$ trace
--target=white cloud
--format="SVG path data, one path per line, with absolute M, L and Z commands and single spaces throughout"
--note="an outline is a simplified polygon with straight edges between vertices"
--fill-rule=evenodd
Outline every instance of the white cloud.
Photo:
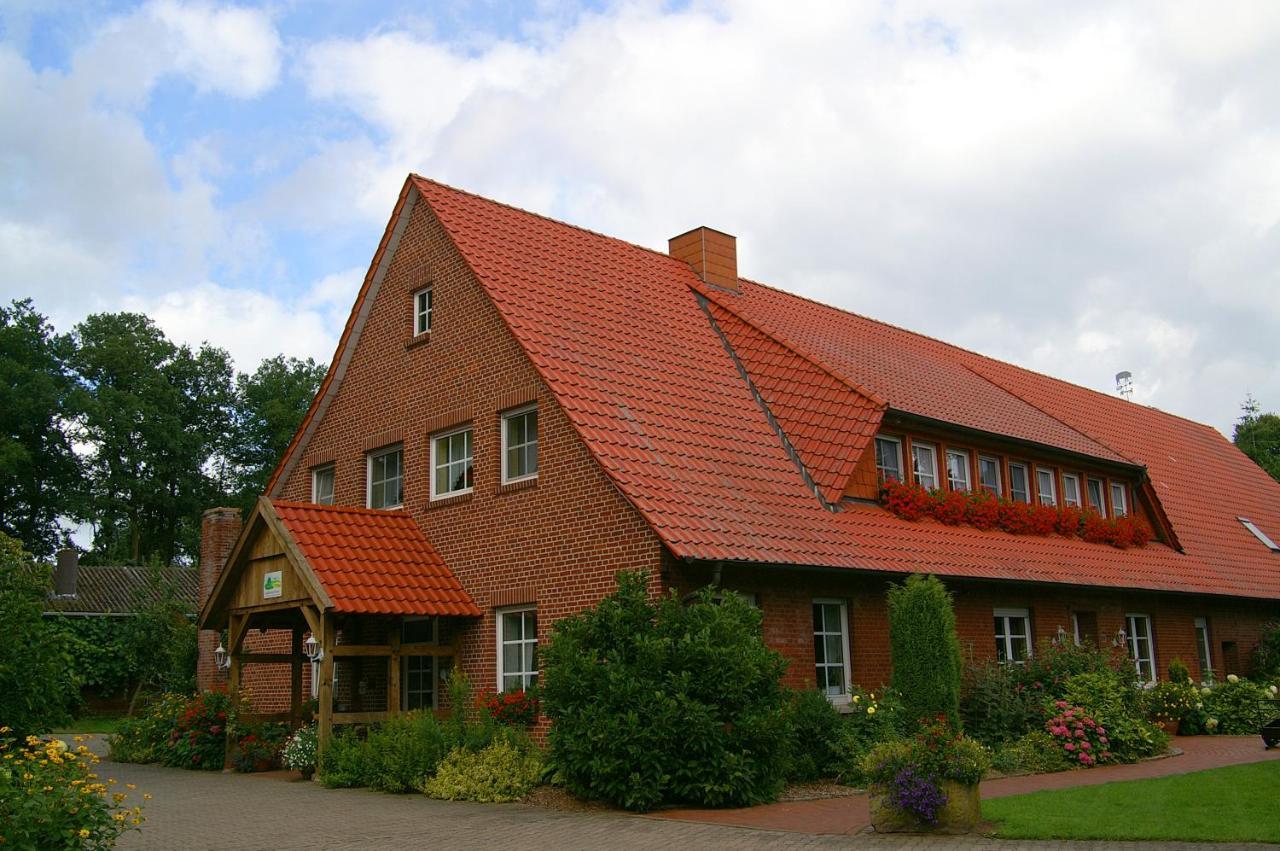
M 366 123 L 364 170 L 382 177 L 332 191 L 374 219 L 384 217 L 403 174 L 414 169 L 475 191 L 651 245 L 698 223 L 737 233 L 742 273 L 1108 391 L 1118 370 L 1132 369 L 1155 404 L 1227 427 L 1251 377 L 1253 392 L 1280 409 L 1280 386 L 1270 368 L 1280 321 L 1280 119 L 1270 106 L 1280 74 L 1280 6 L 1260 1 L 1226 9 L 1189 2 L 1129 8 L 1090 3 L 1009 7 L 995 3 L 782 4 L 759 2 L 698 3 L 677 12 L 652 3 L 626 3 L 541 33 L 534 43 L 455 46 L 427 34 L 384 30 L 366 38 L 333 40 L 310 47 L 300 67 L 313 97 L 351 111 Z

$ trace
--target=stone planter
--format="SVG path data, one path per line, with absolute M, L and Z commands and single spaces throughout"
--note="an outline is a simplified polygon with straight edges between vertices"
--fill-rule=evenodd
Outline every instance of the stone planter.
M 909 832 L 926 833 L 961 834 L 971 832 L 981 819 L 979 786 L 962 784 L 951 781 L 941 781 L 940 786 L 947 797 L 947 802 L 939 813 L 937 825 L 932 825 L 921 821 L 911 814 L 904 813 L 888 805 L 881 795 L 872 795 L 870 799 L 871 824 L 877 832 L 886 833 Z

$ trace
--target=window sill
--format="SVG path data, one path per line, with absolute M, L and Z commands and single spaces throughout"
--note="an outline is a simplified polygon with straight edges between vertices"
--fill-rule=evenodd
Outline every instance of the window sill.
M 426 507 L 427 510 L 449 506 L 470 501 L 474 496 L 474 489 L 463 493 L 431 499 L 427 502 Z
M 495 491 L 498 495 L 526 490 L 537 487 L 538 483 L 537 475 L 511 482 L 500 484 Z
M 425 345 L 430 342 L 431 332 L 429 331 L 409 338 L 404 344 L 404 349 L 409 350 Z

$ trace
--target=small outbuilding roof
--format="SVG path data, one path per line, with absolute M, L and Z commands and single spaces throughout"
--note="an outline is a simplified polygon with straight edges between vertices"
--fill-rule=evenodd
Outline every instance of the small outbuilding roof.
M 46 612 L 70 615 L 128 615 L 133 614 L 162 598 L 172 589 L 174 599 L 195 609 L 198 597 L 198 571 L 195 567 L 173 566 L 156 567 L 107 565 L 79 565 L 76 571 L 75 594 L 51 597 L 46 604 Z

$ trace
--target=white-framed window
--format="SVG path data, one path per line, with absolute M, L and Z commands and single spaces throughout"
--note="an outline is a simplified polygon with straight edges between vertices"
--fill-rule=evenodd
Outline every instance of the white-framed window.
M 1043 505 L 1052 506 L 1057 506 L 1056 479 L 1052 469 L 1036 468 L 1038 501 Z
M 1273 552 L 1280 552 L 1280 546 L 1260 528 L 1248 518 L 1240 517 L 1236 519 L 1261 543 Z
M 499 691 L 523 689 L 536 684 L 538 676 L 537 657 L 537 623 L 535 607 L 523 606 L 496 610 L 497 630 L 497 682 Z
M 1009 462 L 1010 488 L 1010 497 L 1014 502 L 1030 503 L 1029 476 L 1027 465 L 1021 463 Z
M 948 449 L 946 453 L 946 462 L 949 488 L 954 491 L 967 491 L 971 489 L 970 455 L 968 451 L 956 449 Z
M 1147 614 L 1128 613 L 1126 617 L 1126 638 L 1129 656 L 1133 660 L 1139 681 L 1143 683 L 1155 682 L 1156 676 L 1154 646 L 1150 618 Z
M 1122 517 L 1128 515 L 1127 487 L 1122 483 L 1112 482 L 1111 487 L 1112 511 L 1114 517 Z
M 979 456 L 979 481 L 982 488 L 993 495 L 998 497 L 1002 496 L 1002 478 L 1000 461 L 997 457 L 985 456 Z
M 1201 678 L 1205 683 L 1213 680 L 1212 657 L 1208 623 L 1206 617 L 1195 617 L 1194 625 L 1197 653 L 1199 658 Z
M 994 609 L 994 632 L 997 660 L 1002 663 L 1023 664 L 1032 655 L 1029 609 Z
M 899 438 L 887 436 L 876 436 L 875 441 L 876 462 L 879 481 L 884 482 L 890 479 L 902 482 L 902 444 Z
M 370 453 L 367 457 L 367 507 L 377 509 L 393 509 L 401 507 L 403 503 L 403 448 L 399 446 Z
M 431 498 L 436 499 L 472 492 L 473 485 L 472 426 L 468 426 L 434 436 L 431 445 L 431 463 L 432 467 Z
M 847 702 L 851 673 L 848 630 L 847 604 L 844 600 L 829 598 L 813 599 L 814 656 L 817 688 L 833 702 Z
M 324 505 L 333 505 L 335 500 L 335 465 L 330 464 L 314 468 L 312 472 L 312 503 Z
M 432 325 L 433 293 L 433 288 L 429 286 L 414 293 L 413 301 L 414 307 L 414 335 L 419 336 L 430 332 Z
M 934 445 L 926 443 L 913 442 L 911 448 L 913 463 L 913 470 L 916 483 L 925 488 L 931 490 L 938 487 L 937 453 Z
M 1078 475 L 1064 473 L 1063 478 L 1063 502 L 1066 507 L 1081 507 L 1080 479 Z
M 1102 480 L 1094 478 L 1088 478 L 1086 482 L 1086 488 L 1089 507 L 1105 517 L 1106 511 L 1104 496 L 1104 484 Z
M 501 424 L 502 480 L 503 484 L 535 478 L 538 474 L 539 465 L 538 442 L 538 413 L 536 405 L 531 405 L 503 414 Z

